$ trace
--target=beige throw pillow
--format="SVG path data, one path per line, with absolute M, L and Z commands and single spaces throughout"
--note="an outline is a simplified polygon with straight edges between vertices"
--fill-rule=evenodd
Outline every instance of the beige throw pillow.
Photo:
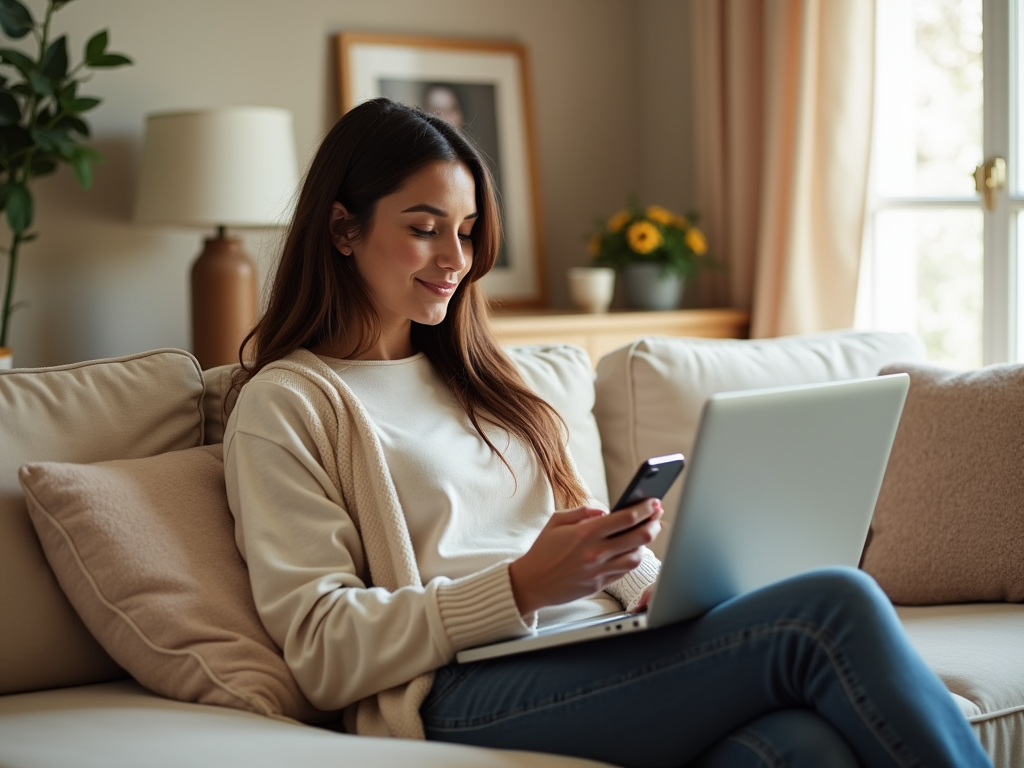
M 220 444 L 171 452 L 148 458 L 110 461 L 94 464 L 44 463 L 27 464 L 19 471 L 32 521 L 49 562 L 70 602 L 108 653 L 141 683 L 154 691 L 179 700 L 225 706 L 262 714 L 306 720 L 325 719 L 302 695 L 273 641 L 266 633 L 255 610 L 246 568 L 234 542 L 233 520 L 227 505 Z
M 1024 365 L 998 365 L 960 373 L 917 363 L 883 368 L 882 374 L 907 371 L 912 381 L 889 461 L 862 560 L 862 568 L 876 579 L 894 602 L 902 604 L 932 604 L 986 601 L 1024 601 Z

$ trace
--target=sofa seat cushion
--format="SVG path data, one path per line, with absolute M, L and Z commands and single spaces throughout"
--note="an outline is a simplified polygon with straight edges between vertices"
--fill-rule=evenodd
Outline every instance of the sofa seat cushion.
M 214 444 L 150 457 L 93 464 L 47 463 L 25 464 L 20 473 L 32 521 L 57 579 L 87 627 L 116 661 L 148 688 L 173 698 L 310 721 L 326 718 L 304 698 L 278 650 L 261 623 L 254 604 L 246 568 L 234 542 L 234 523 L 226 497 L 221 445 Z
M 222 768 L 227 765 L 253 768 L 366 766 L 436 768 L 599 768 L 605 764 L 586 760 L 524 752 L 494 750 L 441 743 L 347 735 L 312 726 L 276 721 L 243 711 L 174 701 L 153 695 L 131 680 L 87 686 L 0 697 L 0 765 L 39 768 L 183 768 Z
M 1024 527 L 1024 364 L 995 365 L 964 372 L 919 364 L 886 367 L 885 373 L 907 372 L 910 376 L 910 388 L 879 495 L 861 565 L 896 603 L 920 605 L 985 601 L 1024 602 L 1024 559 L 1021 555 Z
M 28 461 L 94 462 L 118 458 L 136 458 L 203 444 L 202 404 L 204 385 L 200 368 L 193 356 L 180 350 L 158 350 L 111 360 L 99 360 L 51 368 L 0 370 L 0 611 L 0 694 L 107 680 L 125 675 L 95 642 L 65 598 L 47 564 L 29 520 L 17 472 Z
M 971 604 L 932 606 L 898 606 L 897 611 L 911 641 L 928 665 L 935 671 L 952 693 L 998 768 L 1024 768 L 1024 656 L 1020 652 L 1021 639 L 1024 635 L 1024 606 L 1004 603 L 976 603 Z
M 705 401 L 714 393 L 768 387 L 817 383 L 873 376 L 886 364 L 924 360 L 925 350 L 920 340 L 907 334 L 876 332 L 839 331 L 830 333 L 759 340 L 735 340 L 644 337 L 603 357 L 598 364 L 594 413 L 599 424 L 609 493 L 617 498 L 641 462 L 652 456 L 680 452 L 689 458 Z M 670 525 L 686 476 L 685 471 L 682 480 L 664 499 L 666 526 Z M 667 537 L 664 533 L 650 548 L 662 556 Z

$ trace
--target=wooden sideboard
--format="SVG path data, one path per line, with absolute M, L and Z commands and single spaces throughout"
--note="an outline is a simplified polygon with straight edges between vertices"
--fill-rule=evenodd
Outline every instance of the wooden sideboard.
M 500 343 L 504 345 L 567 343 L 582 347 L 588 352 L 594 364 L 606 353 L 645 335 L 681 336 L 719 338 L 744 338 L 748 335 L 749 316 L 747 312 L 734 309 L 692 309 L 669 311 L 616 311 L 600 314 L 586 314 L 565 310 L 498 310 L 491 315 L 492 326 Z

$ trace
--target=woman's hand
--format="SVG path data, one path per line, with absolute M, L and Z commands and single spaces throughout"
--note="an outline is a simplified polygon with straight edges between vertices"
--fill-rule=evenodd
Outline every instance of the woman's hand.
M 509 568 L 514 597 L 521 614 L 527 616 L 540 608 L 565 603 L 594 594 L 635 568 L 641 561 L 640 547 L 651 543 L 659 533 L 663 511 L 659 500 L 651 499 L 611 514 L 599 509 L 585 506 L 553 514 L 527 553 L 512 563 Z

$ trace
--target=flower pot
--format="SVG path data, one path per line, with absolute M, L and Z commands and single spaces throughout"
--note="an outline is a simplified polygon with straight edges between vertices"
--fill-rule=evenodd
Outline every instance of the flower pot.
M 568 270 L 568 284 L 570 296 L 574 305 L 585 312 L 596 313 L 608 312 L 613 297 L 615 278 L 615 270 L 608 267 L 573 267 Z
M 13 368 L 13 349 L 5 347 L 0 347 L 0 370 L 10 369 Z
M 681 301 L 685 278 L 676 274 L 662 274 L 662 265 L 654 263 L 634 263 L 627 266 L 624 271 L 626 300 L 629 308 L 647 310 L 670 310 L 679 308 Z

